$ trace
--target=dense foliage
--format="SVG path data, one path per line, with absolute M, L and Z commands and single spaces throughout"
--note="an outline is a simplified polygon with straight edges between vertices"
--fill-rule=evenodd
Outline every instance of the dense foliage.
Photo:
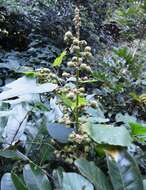
M 45 0 L 0 0 L 0 78 L 1 82 L 0 105 L 0 172 L 1 190 L 128 190 L 146 190 L 146 184 L 146 84 L 146 38 L 145 34 L 146 24 L 146 0 L 115 1 L 91 0 L 82 1 L 70 0 L 59 1 Z

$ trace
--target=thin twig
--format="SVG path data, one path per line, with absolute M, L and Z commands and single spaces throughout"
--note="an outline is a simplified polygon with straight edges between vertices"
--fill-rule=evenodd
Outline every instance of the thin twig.
M 10 147 L 12 145 L 21 127 L 21 126 L 31 111 L 29 111 L 29 113 L 28 111 L 21 122 L 20 122 L 15 134 L 13 137 L 12 142 L 11 140 Z

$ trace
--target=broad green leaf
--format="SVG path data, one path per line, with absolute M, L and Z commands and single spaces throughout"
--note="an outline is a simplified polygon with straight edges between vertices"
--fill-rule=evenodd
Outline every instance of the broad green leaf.
M 11 115 L 12 116 L 9 116 L 8 120 L 3 133 L 4 142 L 6 145 L 10 145 L 14 142 L 20 139 L 24 133 L 26 126 L 27 122 L 28 114 L 27 106 L 22 104 L 17 104 L 12 110 L 14 113 L 15 111 L 15 116 Z
M 52 145 L 48 144 L 42 144 L 39 154 L 40 160 L 41 160 L 41 164 L 52 159 L 54 156 L 54 147 Z
M 63 59 L 66 55 L 66 51 L 63 51 L 60 56 L 57 57 L 53 63 L 54 68 L 55 67 L 59 67 L 61 64 L 63 60 Z
M 86 84 L 91 83 L 89 84 L 93 83 L 97 83 L 98 81 L 93 79 L 91 80 L 87 80 L 83 81 L 83 80 L 78 82 L 82 83 L 80 84 Z
M 107 125 L 95 124 L 88 122 L 86 126 L 83 129 L 90 137 L 91 138 L 96 142 L 100 144 L 108 144 L 112 145 L 128 147 L 130 145 L 132 140 L 127 129 L 123 126 L 124 127 L 115 127 Z
M 68 141 L 69 136 L 74 130 L 74 128 L 68 128 L 63 124 L 53 123 L 49 123 L 47 127 L 49 133 L 51 137 L 58 141 L 62 143 L 67 143 Z
M 63 102 L 66 106 L 71 108 L 73 111 L 76 107 L 76 101 L 74 100 L 70 100 L 70 99 L 65 96 L 67 95 L 60 95 L 60 97 Z M 82 106 L 87 104 L 87 100 L 83 97 L 79 96 L 78 99 L 79 102 L 78 103 L 79 106 Z
M 36 165 L 32 164 L 28 164 L 26 165 L 25 166 L 23 172 L 24 180 L 27 185 L 27 186 L 29 190 L 52 190 L 51 186 L 50 185 L 49 181 L 46 175 L 42 169 Z
M 146 180 L 143 180 L 144 190 L 146 190 Z
M 9 111 L 0 111 L 0 117 L 9 117 L 9 116 L 14 114 L 15 113 L 11 110 Z
M 69 98 L 68 99 L 65 95 L 61 95 L 59 96 L 60 98 L 66 106 L 71 108 L 72 109 L 73 109 L 73 105 L 72 107 L 73 103 Z
M 32 71 L 28 71 L 30 72 L 24 72 L 24 73 L 26 77 L 35 78 L 37 76 L 36 72 Z
M 114 53 L 118 55 L 120 57 L 125 59 L 128 64 L 132 64 L 134 60 L 134 59 L 132 54 L 127 47 L 123 47 L 119 49 L 113 49 Z
M 53 171 L 53 176 L 55 180 L 54 183 L 55 183 L 55 187 L 59 189 L 63 189 L 62 188 L 63 183 L 62 185 L 63 175 L 64 169 L 61 167 L 58 168 L 54 170 Z
M 92 123 L 105 123 L 109 121 L 109 119 L 107 118 L 105 118 L 104 111 L 99 107 L 101 106 L 97 105 L 96 109 L 90 107 L 86 109 L 86 112 L 90 115 L 92 116 L 89 118 Z M 89 121 L 87 117 L 85 118 L 87 118 L 86 121 Z
M 1 190 L 17 190 L 14 185 L 12 180 L 11 175 L 10 173 L 6 173 L 2 176 L 1 183 Z
M 95 187 L 96 190 L 111 190 L 111 186 L 103 172 L 96 166 L 94 162 L 90 162 L 86 160 L 82 159 L 79 159 L 75 161 L 75 164 L 78 168 L 82 175 L 86 177 Z
M 93 186 L 87 179 L 80 175 L 76 173 L 63 173 L 63 186 L 62 190 L 92 190 L 94 189 Z
M 113 186 L 114 190 L 143 190 L 143 184 L 140 172 L 136 162 L 132 156 L 126 151 L 125 150 L 121 151 L 120 151 L 114 150 L 116 151 L 109 151 L 107 155 L 107 161 L 109 172 Z
M 116 113 L 116 122 L 122 122 L 128 125 L 129 126 L 128 124 L 131 122 L 136 122 L 136 120 L 137 120 L 135 116 L 131 116 L 127 113 L 123 114 L 122 113 L 118 113 L 117 115 Z
M 136 141 L 141 142 L 142 142 L 142 143 L 146 141 L 146 126 L 144 126 L 138 123 L 129 123 L 129 125 L 131 128 L 131 134 L 135 139 Z
M 78 97 L 79 101 L 79 106 L 83 106 L 87 104 L 87 100 L 83 97 L 80 96 Z
M 33 106 L 36 108 L 40 110 L 40 111 L 44 111 L 45 113 L 45 111 L 49 111 L 48 107 L 43 104 L 44 103 L 38 102 Z
M 13 183 L 15 186 L 16 190 L 28 190 L 26 186 L 23 182 L 20 177 L 19 177 L 14 173 L 12 173 L 11 176 Z
M 129 124 L 131 128 L 131 131 L 132 135 L 135 135 L 133 136 L 138 135 L 146 135 L 146 126 L 144 126 L 138 123 L 129 123 Z
M 36 80 L 37 79 L 24 76 L 25 77 L 20 78 L 13 82 L 8 84 L 4 87 L 4 91 L 1 93 L 0 94 L 0 100 L 5 100 L 10 98 L 22 96 L 32 94 L 37 94 L 41 93 L 50 92 L 56 89 L 57 88 L 57 84 L 47 83 L 41 84 L 37 84 Z
M 0 127 L 1 125 L 0 129 L 0 133 L 2 133 L 3 129 L 5 126 L 7 122 L 7 117 L 0 117 Z M 8 104 L 6 103 L 0 102 L 0 111 L 3 112 L 4 110 L 5 114 L 8 110 Z M 11 111 L 11 113 L 12 113 L 12 112 Z M 3 114 L 2 113 L 2 115 L 3 115 Z M 8 115 L 9 115 L 9 114 L 8 113 Z M 10 113 L 10 115 L 11 115 L 11 114 Z
M 1 150 L 0 153 L 0 157 L 8 158 L 15 159 L 28 160 L 28 158 L 20 152 L 18 150 L 14 151 L 16 150 Z
M 36 94 L 41 93 L 50 92 L 56 89 L 57 87 L 57 85 L 56 84 L 48 83 L 40 84 L 31 86 L 30 84 L 29 86 L 29 82 L 27 86 L 26 84 L 24 87 L 23 83 L 19 88 L 14 88 L 9 90 L 3 91 L 0 95 L 0 100 L 3 100 L 15 97 L 24 95 L 29 94 Z
M 0 153 L 0 157 L 9 158 L 13 158 L 14 159 L 18 158 L 16 151 L 10 150 L 1 150 Z

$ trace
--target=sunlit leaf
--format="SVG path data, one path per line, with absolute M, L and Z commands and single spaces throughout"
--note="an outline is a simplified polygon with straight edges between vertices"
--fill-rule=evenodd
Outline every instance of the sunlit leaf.
M 8 118 L 8 121 L 5 128 L 3 133 L 4 143 L 10 145 L 15 141 L 20 140 L 20 139 L 24 132 L 26 125 L 28 116 L 27 114 L 28 112 L 25 106 L 26 105 L 20 104 L 16 105 L 13 109 L 13 112 L 17 113 L 13 116 L 13 115 Z
M 144 190 L 146 190 L 146 180 L 143 180 Z
M 23 170 L 23 174 L 25 183 L 26 183 L 29 190 L 52 190 L 52 187 L 51 189 L 50 183 L 46 175 L 42 169 L 37 166 L 37 165 L 32 164 L 30 165 L 25 165 L 25 166 Z
M 129 123 L 129 124 L 131 128 L 131 131 L 132 135 L 135 135 L 133 136 L 138 135 L 146 135 L 146 126 L 144 126 L 138 123 Z
M 103 172 L 96 166 L 94 162 L 90 162 L 86 160 L 82 159 L 79 159 L 75 161 L 75 164 L 78 168 L 82 175 L 86 177 L 92 184 L 94 184 L 96 190 L 111 190 L 111 186 Z
M 69 135 L 75 130 L 72 128 L 68 128 L 63 124 L 53 123 L 49 123 L 47 127 L 49 133 L 51 137 L 58 141 L 62 143 L 67 143 L 68 141 Z
M 71 100 L 65 95 L 60 95 L 60 97 L 63 102 L 66 106 L 71 108 L 73 111 L 76 107 L 76 100 Z M 83 97 L 79 96 L 78 99 L 78 106 L 82 106 L 87 104 L 87 100 Z
M 4 100 L 15 97 L 22 96 L 30 94 L 37 94 L 41 93 L 50 92 L 56 89 L 57 88 L 57 84 L 47 83 L 41 84 L 37 84 L 35 78 L 23 77 L 22 77 L 11 83 L 6 85 L 4 88 L 4 90 L 1 94 L 0 92 L 0 100 Z
M 93 186 L 87 179 L 80 175 L 76 173 L 63 173 L 63 186 L 62 190 L 92 190 L 94 189 Z
M 0 153 L 0 157 L 8 158 L 13 159 L 17 159 L 20 160 L 18 159 L 23 160 L 28 160 L 28 158 L 20 152 L 17 150 L 1 150 Z
M 135 160 L 134 159 L 128 152 L 123 150 L 124 151 L 113 150 L 115 151 L 108 151 L 107 157 L 107 161 L 109 170 L 109 172 L 113 186 L 114 190 L 143 190 L 143 184 L 141 176 L 140 171 Z
M 115 127 L 108 125 L 94 124 L 90 122 L 89 122 L 84 126 L 83 130 L 96 142 L 100 144 L 108 144 L 113 145 L 124 146 L 126 147 L 130 145 L 132 140 L 128 131 L 124 126 L 122 127 Z
M 23 182 L 21 178 L 19 177 L 14 173 L 12 173 L 11 176 L 13 183 L 15 186 L 16 190 L 28 190 L 26 186 Z
M 59 67 L 61 64 L 63 60 L 63 59 L 66 55 L 66 51 L 63 51 L 59 57 L 57 57 L 53 63 L 54 68 L 55 67 Z
M 6 173 L 2 176 L 1 183 L 1 190 L 17 190 L 14 185 L 11 177 L 11 173 Z
M 138 123 L 129 123 L 129 125 L 131 128 L 131 134 L 136 141 L 141 142 L 142 142 L 142 143 L 146 141 L 146 126 L 144 126 Z

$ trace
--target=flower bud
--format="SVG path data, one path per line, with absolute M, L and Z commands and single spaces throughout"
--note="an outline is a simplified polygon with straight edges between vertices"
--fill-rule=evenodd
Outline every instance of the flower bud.
M 74 45 L 78 46 L 79 44 L 79 40 L 78 39 L 74 39 L 73 41 L 73 45 Z
M 69 73 L 65 72 L 63 72 L 62 75 L 62 77 L 69 77 L 71 75 Z
M 91 47 L 90 46 L 86 46 L 84 50 L 86 52 L 91 52 Z
M 74 45 L 73 48 L 73 52 L 76 53 L 80 51 L 80 47 L 76 45 Z
M 67 63 L 67 66 L 70 67 L 75 67 L 75 63 L 71 61 Z
M 64 119 L 63 118 L 59 118 L 58 121 L 58 123 L 64 123 Z
M 80 41 L 80 45 L 83 46 L 87 46 L 87 42 L 85 40 L 81 40 L 83 41 Z
M 90 72 L 91 72 L 91 67 L 90 66 L 86 66 L 86 70 Z
M 72 60 L 73 62 L 77 62 L 78 58 L 77 57 L 73 57 Z
M 72 123 L 70 119 L 68 117 L 65 121 L 66 126 L 67 125 L 70 125 Z
M 93 57 L 91 52 L 85 52 L 84 56 L 89 59 L 91 59 Z
M 93 108 L 96 108 L 97 106 L 97 102 L 94 100 L 90 102 L 90 106 Z
M 85 63 L 83 63 L 80 65 L 80 69 L 86 70 L 87 66 Z
M 88 78 L 86 75 L 83 79 L 84 81 L 89 79 Z
M 81 63 L 83 62 L 83 59 L 81 58 L 78 59 L 80 64 Z
M 67 42 L 68 40 L 68 39 L 65 35 L 64 37 L 64 41 Z
M 85 145 L 87 146 L 84 147 L 84 150 L 87 154 L 90 150 L 90 146 Z
M 69 89 L 67 88 L 62 88 L 62 92 L 64 93 L 68 93 L 69 91 Z
M 74 99 L 75 98 L 75 94 L 73 92 L 69 92 L 67 95 L 67 98 Z
M 73 36 L 71 32 L 69 31 L 65 33 L 65 37 L 68 38 L 72 38 Z
M 82 86 L 80 89 L 79 87 L 79 92 L 84 92 L 85 90 L 84 86 L 83 88 Z
M 66 158 L 65 161 L 66 162 L 70 164 L 73 164 L 74 161 L 73 158 Z
M 54 75 L 53 72 L 51 76 L 52 78 L 56 78 L 57 77 L 55 73 Z

